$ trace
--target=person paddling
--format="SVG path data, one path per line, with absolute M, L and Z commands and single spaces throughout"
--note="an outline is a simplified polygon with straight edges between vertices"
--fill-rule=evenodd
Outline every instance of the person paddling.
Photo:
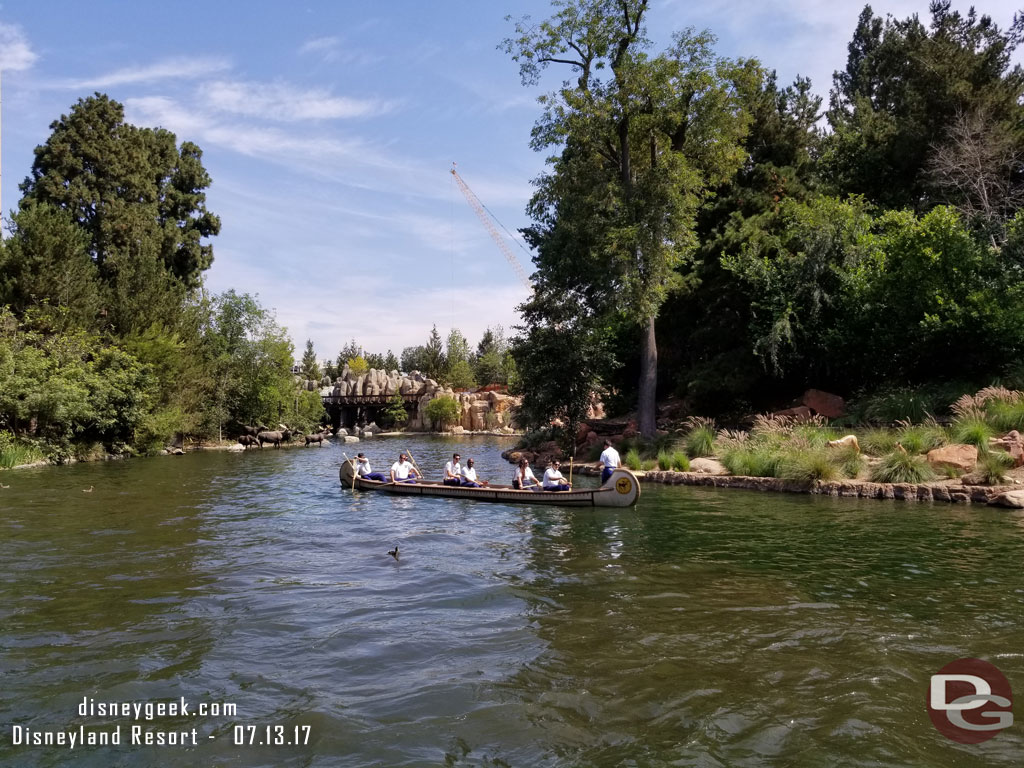
M 543 491 L 566 491 L 571 490 L 571 483 L 568 483 L 560 471 L 560 461 L 556 459 L 551 464 L 546 470 L 543 476 Z
M 466 487 L 480 487 L 488 485 L 488 481 L 478 480 L 477 473 L 475 468 L 473 458 L 468 458 L 466 466 L 462 470 L 461 486 Z
M 357 472 L 359 476 L 364 479 L 373 480 L 383 482 L 387 479 L 382 473 L 377 472 L 373 472 L 369 461 L 362 452 L 357 454 Z
M 390 472 L 391 482 L 398 483 L 408 483 L 412 484 L 416 483 L 416 478 L 421 478 L 420 473 L 408 459 L 406 454 L 402 453 L 399 457 L 398 461 L 393 464 Z M 411 474 L 416 477 L 410 477 Z

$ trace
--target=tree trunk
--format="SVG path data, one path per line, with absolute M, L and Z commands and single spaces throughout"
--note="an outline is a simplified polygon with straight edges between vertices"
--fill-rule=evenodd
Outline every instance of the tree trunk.
M 643 439 L 652 440 L 656 434 L 656 392 L 657 370 L 657 349 L 655 333 L 655 317 L 649 317 L 643 332 L 643 339 L 640 366 L 640 375 L 638 409 L 638 430 Z

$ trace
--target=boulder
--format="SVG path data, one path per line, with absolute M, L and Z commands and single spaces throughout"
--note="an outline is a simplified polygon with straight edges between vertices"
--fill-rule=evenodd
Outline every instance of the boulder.
M 772 415 L 777 416 L 791 417 L 800 421 L 808 421 L 813 417 L 813 413 L 809 407 L 805 406 L 797 406 L 795 407 L 774 412 Z
M 462 425 L 458 425 L 451 428 L 451 432 L 454 434 L 463 434 L 467 431 L 465 429 Z
M 972 445 L 960 444 L 951 444 L 931 450 L 927 454 L 927 461 L 932 467 L 939 469 L 952 468 L 965 473 L 971 472 L 976 467 L 978 456 L 978 448 Z
M 340 428 L 336 431 L 335 436 L 338 437 L 344 437 L 348 435 L 348 432 L 346 428 Z
M 729 472 L 722 463 L 714 459 L 701 457 L 690 460 L 690 471 L 697 473 L 717 475 L 727 475 Z
M 345 435 L 343 438 L 344 442 L 349 443 L 354 443 L 359 442 L 359 438 L 355 436 L 351 435 Z
M 842 397 L 816 389 L 808 389 L 801 398 L 800 403 L 817 413 L 828 418 L 841 418 L 845 413 L 845 404 Z
M 238 443 L 234 443 L 229 446 L 226 450 L 230 452 L 244 452 L 247 447 Z
M 989 503 L 992 505 L 1020 509 L 1024 509 L 1024 490 L 1014 490 L 999 494 L 992 499 Z

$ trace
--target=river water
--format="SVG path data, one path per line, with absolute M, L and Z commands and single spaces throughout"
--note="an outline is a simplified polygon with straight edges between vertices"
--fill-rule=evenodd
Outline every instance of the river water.
M 980 508 L 646 486 L 636 510 L 590 510 L 484 504 L 461 500 L 398 498 L 340 489 L 337 472 L 342 450 L 363 449 L 381 470 L 405 447 L 434 475 L 454 448 L 476 459 L 481 476 L 508 482 L 513 469 L 498 456 L 507 441 L 403 436 L 344 446 L 231 454 L 212 453 L 2 473 L 0 496 L 0 766 L 890 766 L 1016 766 L 1024 762 L 1024 725 L 1016 724 L 980 746 L 957 745 L 934 730 L 924 707 L 930 675 L 957 657 L 990 659 L 1024 693 L 1024 516 Z M 28 734 L 114 732 L 120 725 L 120 746 L 14 744 Z M 165 704 L 185 700 L 188 713 L 98 714 L 97 703 Z M 184 731 L 186 746 L 131 744 L 134 737 Z

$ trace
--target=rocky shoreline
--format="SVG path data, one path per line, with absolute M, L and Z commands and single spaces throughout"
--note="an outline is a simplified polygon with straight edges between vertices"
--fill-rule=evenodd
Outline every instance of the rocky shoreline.
M 959 484 L 955 481 L 917 484 L 901 483 L 882 483 L 858 480 L 816 481 L 809 484 L 769 477 L 755 477 L 713 474 L 702 472 L 657 471 L 635 472 L 641 483 L 653 483 L 748 490 L 766 492 L 795 493 L 839 497 L 898 500 L 910 502 L 942 502 L 956 504 L 976 504 L 1024 509 L 1024 491 L 1019 484 L 990 486 Z M 588 463 L 574 466 L 575 473 L 591 476 L 600 476 L 600 465 Z

